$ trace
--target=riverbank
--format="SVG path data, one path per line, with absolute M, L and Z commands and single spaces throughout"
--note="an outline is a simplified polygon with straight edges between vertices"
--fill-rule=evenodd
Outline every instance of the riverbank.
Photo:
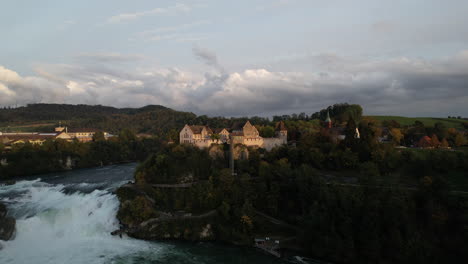
M 100 264 L 118 263 L 122 264 L 133 263 L 151 264 L 174 263 L 212 264 L 223 263 L 231 264 L 240 263 L 252 264 L 263 263 L 283 263 L 249 248 L 229 246 L 221 243 L 182 243 L 169 241 L 163 242 L 137 240 L 126 236 L 119 237 L 111 236 L 111 232 L 119 228 L 119 224 L 116 218 L 119 202 L 114 193 L 115 189 L 133 179 L 136 163 L 130 164 L 108 166 L 42 175 L 38 175 L 41 179 L 21 179 L 16 184 L 0 186 L 0 202 L 6 203 L 10 214 L 17 219 L 17 233 L 14 240 L 0 242 L 3 248 L 0 254 L 0 263 L 20 264 L 27 263 L 60 264 L 66 263 L 73 264 L 95 263 Z
M 205 239 L 202 234 L 209 232 L 208 240 L 252 246 L 255 240 L 259 247 L 275 254 L 285 249 L 302 252 L 309 256 L 337 263 L 399 263 L 403 262 L 418 263 L 450 262 L 459 259 L 468 259 L 464 249 L 468 236 L 466 226 L 468 202 L 461 192 L 453 192 L 447 180 L 451 171 L 462 173 L 465 166 L 466 155 L 462 153 L 444 153 L 436 151 L 413 157 L 414 152 L 399 152 L 392 149 L 377 162 L 359 162 L 359 170 L 355 170 L 357 177 L 324 175 L 323 171 L 311 166 L 309 149 L 285 146 L 265 153 L 250 148 L 248 158 L 235 161 L 235 173 L 225 167 L 229 162 L 226 156 L 210 156 L 210 149 L 199 149 L 183 145 L 173 145 L 153 155 L 139 166 L 135 174 L 135 184 L 124 186 L 117 191 L 121 206 L 117 217 L 130 236 L 151 240 L 177 239 L 195 241 Z M 378 165 L 385 166 L 391 161 L 400 161 L 399 169 L 383 175 Z M 200 216 L 213 210 L 217 213 L 210 218 L 193 220 L 185 215 Z M 448 162 L 422 166 L 443 157 Z M 404 182 L 412 179 L 413 186 L 386 183 Z M 341 154 L 352 154 L 349 149 Z
M 56 169 L 57 170 L 41 171 L 33 172 L 26 175 L 22 175 L 10 176 L 0 175 L 0 185 L 9 185 L 13 184 L 17 181 L 32 179 L 41 176 L 52 174 L 62 173 L 66 173 L 72 171 L 86 170 L 87 169 L 101 168 L 109 166 L 138 163 L 138 160 L 127 160 L 123 161 L 112 162 L 104 164 L 94 164 L 86 166 L 75 167 Z

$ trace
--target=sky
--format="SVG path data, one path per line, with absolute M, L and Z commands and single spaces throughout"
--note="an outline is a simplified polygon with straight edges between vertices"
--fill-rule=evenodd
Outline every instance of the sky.
M 182 0 L 178 1 L 152 0 L 84 0 L 76 1 L 38 0 L 0 1 L 0 107 L 36 103 L 98 104 L 120 107 L 139 107 L 151 104 L 163 105 L 175 109 L 213 116 L 267 116 L 305 112 L 310 114 L 335 103 L 354 103 L 362 105 L 366 115 L 435 116 L 468 116 L 468 1 L 464 0 L 363 0 L 357 1 L 319 0 Z

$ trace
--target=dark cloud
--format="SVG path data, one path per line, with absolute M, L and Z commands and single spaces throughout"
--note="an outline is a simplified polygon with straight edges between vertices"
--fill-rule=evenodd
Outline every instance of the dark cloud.
M 221 72 L 200 74 L 175 68 L 129 71 L 98 65 L 84 67 L 73 65 L 52 65 L 44 66 L 36 77 L 23 77 L 11 70 L 0 66 L 0 104 L 27 103 L 41 98 L 43 102 L 88 103 L 121 106 L 142 106 L 148 104 L 160 104 L 180 110 L 192 111 L 200 114 L 233 116 L 250 115 L 270 115 L 297 112 L 312 113 L 328 105 L 340 102 L 357 103 L 363 105 L 366 114 L 424 116 L 468 115 L 468 52 L 462 52 L 450 58 L 435 60 L 400 58 L 384 60 L 369 60 L 354 58 L 345 58 L 335 55 L 323 55 L 310 57 L 312 68 L 308 71 L 283 72 L 258 68 L 229 73 Z M 221 67 L 215 54 L 195 47 L 193 53 L 207 64 L 215 68 Z
M 226 72 L 225 71 L 223 67 L 218 61 L 217 55 L 214 52 L 195 46 L 191 49 L 196 58 L 200 60 L 204 63 L 209 66 L 211 66 L 218 70 L 222 73 Z

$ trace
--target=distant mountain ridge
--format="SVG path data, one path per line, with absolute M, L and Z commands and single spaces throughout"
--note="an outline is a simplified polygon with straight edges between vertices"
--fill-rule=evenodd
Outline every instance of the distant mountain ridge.
M 343 123 L 351 117 L 357 120 L 361 118 L 362 108 L 358 105 L 351 105 L 344 103 L 331 106 L 309 116 L 302 117 L 303 114 L 297 115 L 285 115 L 273 118 L 273 120 L 261 117 L 250 117 L 234 118 L 199 116 L 190 112 L 177 111 L 161 105 L 149 105 L 138 108 L 120 108 L 99 105 L 43 104 L 33 104 L 16 108 L 0 108 L 0 131 L 7 132 L 21 131 L 26 132 L 49 132 L 60 123 L 65 126 L 77 128 L 92 128 L 101 129 L 113 133 L 117 133 L 123 129 L 129 129 L 136 133 L 145 133 L 176 138 L 180 129 L 186 124 L 195 125 L 207 125 L 214 128 L 230 127 L 236 122 L 244 122 L 249 119 L 254 125 L 269 126 L 280 120 L 298 120 L 309 121 L 314 119 L 323 120 L 328 111 L 334 122 Z M 426 126 L 432 126 L 438 122 L 443 123 L 447 128 L 452 127 L 459 129 L 466 129 L 467 120 L 451 118 L 413 118 L 394 116 L 367 116 L 382 122 L 393 120 L 399 122 L 402 126 L 413 125 L 415 121 L 421 121 Z

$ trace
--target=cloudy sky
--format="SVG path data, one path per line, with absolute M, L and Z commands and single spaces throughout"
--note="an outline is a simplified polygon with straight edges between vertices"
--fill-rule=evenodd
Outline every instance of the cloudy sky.
M 312 113 L 334 103 L 345 102 L 362 104 L 366 114 L 417 116 L 468 115 L 468 0 L 363 0 L 357 1 L 319 0 L 170 0 L 86 0 L 74 1 L 52 0 L 16 0 L 0 2 L 0 106 L 33 103 L 101 104 L 122 107 L 138 107 L 150 104 L 158 104 L 199 114 L 235 116 L 248 115 L 269 116 L 282 113 Z

